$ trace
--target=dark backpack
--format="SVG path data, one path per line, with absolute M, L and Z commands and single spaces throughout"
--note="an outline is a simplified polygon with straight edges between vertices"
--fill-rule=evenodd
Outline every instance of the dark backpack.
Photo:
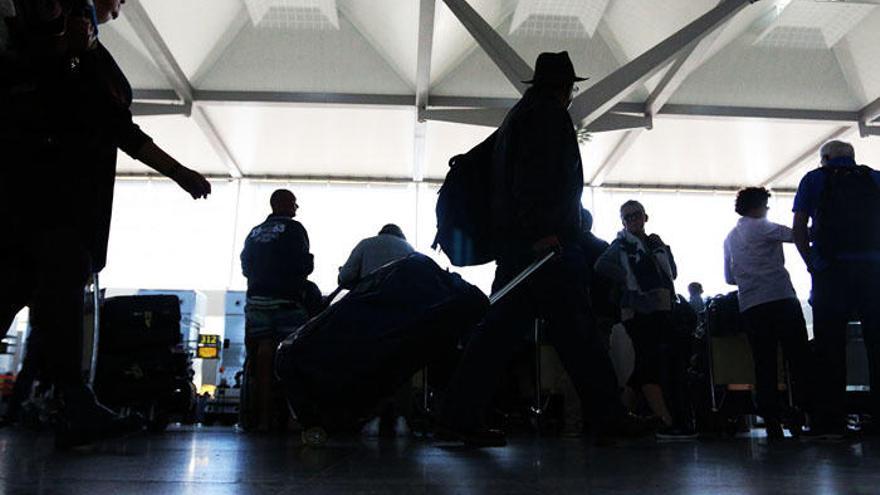
M 706 315 L 708 331 L 712 337 L 732 336 L 744 331 L 744 323 L 739 309 L 738 296 L 738 292 L 734 291 L 724 295 L 719 295 L 710 299 L 707 304 L 706 309 Z
M 815 219 L 814 242 L 822 258 L 831 259 L 842 253 L 852 253 L 880 251 L 880 188 L 872 177 L 873 171 L 869 166 L 855 166 L 821 167 L 826 179 L 819 202 Z
M 495 132 L 485 140 L 464 154 L 455 156 L 449 160 L 450 169 L 439 192 L 438 200 L 436 205 L 437 231 L 432 247 L 436 249 L 438 244 L 454 266 L 470 266 L 488 263 L 496 258 L 490 231 L 491 163 L 496 136 Z

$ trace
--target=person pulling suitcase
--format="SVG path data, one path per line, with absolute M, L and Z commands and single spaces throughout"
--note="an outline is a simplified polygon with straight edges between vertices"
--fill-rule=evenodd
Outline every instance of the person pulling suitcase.
M 618 397 L 617 382 L 609 356 L 596 331 L 586 291 L 588 276 L 585 254 L 578 242 L 581 229 L 581 200 L 583 189 L 583 171 L 575 129 L 567 110 L 576 89 L 574 83 L 585 79 L 576 76 L 567 52 L 539 54 L 531 87 L 509 113 L 492 138 L 488 176 L 489 204 L 488 220 L 497 268 L 493 289 L 497 290 L 549 250 L 559 252 L 491 308 L 482 324 L 469 341 L 438 413 L 438 427 L 442 436 L 480 447 L 507 445 L 504 433 L 487 427 L 485 417 L 495 390 L 508 363 L 522 341 L 521 333 L 536 316 L 551 321 L 546 338 L 556 349 L 566 371 L 571 378 L 599 436 L 603 437 L 620 432 L 622 427 L 632 426 Z

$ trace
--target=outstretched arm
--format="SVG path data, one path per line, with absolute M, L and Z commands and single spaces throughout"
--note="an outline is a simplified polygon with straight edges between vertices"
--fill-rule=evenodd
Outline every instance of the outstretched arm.
M 800 255 L 806 265 L 808 270 L 812 272 L 812 262 L 810 252 L 808 225 L 809 215 L 805 212 L 797 212 L 794 214 L 793 229 L 792 227 L 794 242 Z
M 724 252 L 724 274 L 726 283 L 730 285 L 737 285 L 735 278 L 733 274 L 732 265 L 732 254 L 729 246 L 726 241 L 723 248 Z
M 134 157 L 161 174 L 173 180 L 195 199 L 206 198 L 211 192 L 211 185 L 201 174 L 180 164 L 179 162 L 169 155 L 151 140 L 147 141 L 134 153 Z

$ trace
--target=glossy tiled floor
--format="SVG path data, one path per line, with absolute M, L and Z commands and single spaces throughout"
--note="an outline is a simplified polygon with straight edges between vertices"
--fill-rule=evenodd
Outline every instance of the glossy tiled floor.
M 50 435 L 0 430 L 0 494 L 185 494 L 418 493 L 551 493 L 614 494 L 618 493 L 705 494 L 733 494 L 880 493 L 880 439 L 818 445 L 790 441 L 768 445 L 763 437 L 679 444 L 657 444 L 647 439 L 606 448 L 595 448 L 579 440 L 514 438 L 510 447 L 478 451 L 434 445 L 417 439 L 335 441 L 323 450 L 302 449 L 298 439 L 243 435 L 228 429 L 173 429 L 161 435 L 136 437 L 74 452 L 55 452 Z

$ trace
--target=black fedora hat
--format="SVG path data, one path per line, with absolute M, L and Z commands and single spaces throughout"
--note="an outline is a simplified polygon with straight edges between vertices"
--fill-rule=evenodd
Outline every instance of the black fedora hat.
M 563 51 L 558 53 L 545 52 L 540 54 L 536 61 L 534 74 L 531 80 L 523 81 L 523 83 L 530 84 L 567 84 L 588 79 L 576 75 L 567 51 Z

